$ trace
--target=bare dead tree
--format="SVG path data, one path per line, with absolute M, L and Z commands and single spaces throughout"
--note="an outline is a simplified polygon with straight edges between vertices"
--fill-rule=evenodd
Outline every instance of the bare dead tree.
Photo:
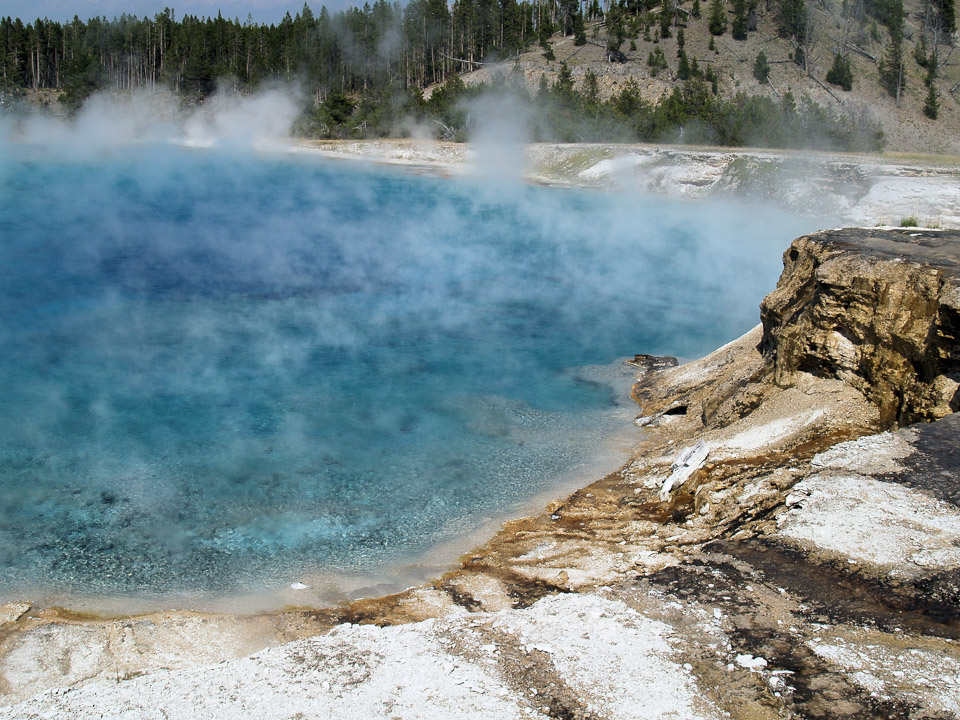
M 812 73 L 808 76 L 812 79 L 824 90 L 835 100 L 841 105 L 843 105 L 843 101 L 828 87 L 813 74 Z
M 929 32 L 932 36 L 933 46 L 931 50 L 930 62 L 935 65 L 939 56 L 939 47 L 943 33 L 943 18 L 939 12 L 933 12 L 930 17 L 927 24 L 924 29 L 929 29 Z
M 901 104 L 902 91 L 903 87 L 903 74 L 904 56 L 901 50 L 898 72 L 898 78 L 896 90 L 896 106 L 899 108 Z
M 857 28 L 856 41 L 857 45 L 862 45 L 866 36 L 865 31 L 865 4 L 864 0 L 855 0 L 851 17 Z
M 931 0 L 924 0 L 924 4 L 922 12 L 922 25 L 921 36 L 925 37 L 929 29 L 929 25 L 931 20 L 931 7 L 932 3 Z
M 442 57 L 446 58 L 453 61 L 471 65 L 482 66 L 489 64 L 489 63 L 482 62 L 468 59 L 459 58 L 448 55 L 445 53 L 440 53 Z
M 844 11 L 841 16 L 839 32 L 836 44 L 834 49 L 835 53 L 845 54 L 854 25 L 854 18 L 852 13 L 848 11 Z
M 950 50 L 947 55 L 945 59 L 937 65 L 938 69 L 946 65 L 950 59 L 955 49 L 955 46 L 951 46 Z
M 858 46 L 854 44 L 850 43 L 848 47 L 867 59 L 871 60 L 874 64 L 878 63 L 878 57 L 870 53 Z
M 804 8 L 801 38 L 792 35 L 789 39 L 794 48 L 794 51 L 802 57 L 804 74 L 811 75 L 812 55 L 816 50 L 818 29 L 817 13 L 808 2 Z

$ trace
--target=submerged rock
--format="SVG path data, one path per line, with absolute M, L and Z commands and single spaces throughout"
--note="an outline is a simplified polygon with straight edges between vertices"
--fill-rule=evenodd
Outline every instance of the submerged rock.
M 643 373 L 655 370 L 660 370 L 678 365 L 678 358 L 671 356 L 661 356 L 645 354 L 638 354 L 628 362 L 636 367 Z

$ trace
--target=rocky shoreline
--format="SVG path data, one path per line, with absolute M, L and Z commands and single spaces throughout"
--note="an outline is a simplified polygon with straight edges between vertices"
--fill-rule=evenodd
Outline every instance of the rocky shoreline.
M 366 717 L 591 718 L 960 717 L 960 455 L 956 449 L 960 395 L 960 231 L 912 229 L 845 229 L 802 236 L 785 252 L 782 279 L 760 308 L 762 325 L 705 358 L 676 367 L 638 356 L 638 423 L 650 428 L 634 458 L 620 470 L 550 506 L 540 515 L 509 522 L 490 542 L 465 556 L 460 567 L 425 586 L 343 607 L 249 617 L 170 612 L 96 623 L 53 610 L 31 613 L 28 605 L 0 607 L 0 718 L 65 717 Z
M 349 141 L 303 141 L 297 143 L 294 150 L 340 160 L 358 160 L 403 166 L 442 175 L 489 174 L 513 176 L 542 184 L 632 190 L 674 197 L 703 199 L 720 198 L 760 201 L 819 218 L 835 218 L 838 225 L 863 226 L 898 226 L 904 218 L 914 218 L 920 226 L 960 228 L 960 158 L 934 155 L 885 155 L 797 152 L 775 150 L 631 144 L 534 144 L 494 150 L 461 143 L 411 140 Z M 490 155 L 501 162 L 483 159 Z

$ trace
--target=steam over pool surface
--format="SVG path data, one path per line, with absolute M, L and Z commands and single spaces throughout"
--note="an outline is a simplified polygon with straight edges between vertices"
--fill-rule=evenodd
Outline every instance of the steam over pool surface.
M 816 223 L 760 208 L 483 182 L 449 181 L 398 173 L 232 153 L 143 146 L 83 160 L 59 160 L 43 149 L 6 147 L 0 162 L 0 521 L 0 602 L 31 588 L 101 595 L 251 592 L 289 582 L 315 569 L 361 569 L 397 562 L 546 490 L 554 479 L 589 460 L 623 416 L 614 414 L 611 388 L 579 378 L 577 368 L 645 351 L 696 357 L 754 325 L 759 300 L 775 283 L 785 242 Z

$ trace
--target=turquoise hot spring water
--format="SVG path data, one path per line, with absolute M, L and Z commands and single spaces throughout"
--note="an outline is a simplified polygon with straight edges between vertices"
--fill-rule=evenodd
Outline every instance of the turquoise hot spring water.
M 315 573 L 384 573 L 552 490 L 558 479 L 592 463 L 609 436 L 631 426 L 625 388 L 614 389 L 597 369 L 639 352 L 699 357 L 756 324 L 758 302 L 776 283 L 788 240 L 819 225 L 816 220 L 754 205 L 670 200 L 627 193 L 537 187 L 517 182 L 443 178 L 320 160 L 146 144 L 66 158 L 47 148 L 6 144 L 0 156 L 0 598 L 127 597 L 173 606 L 187 598 L 269 593 Z

